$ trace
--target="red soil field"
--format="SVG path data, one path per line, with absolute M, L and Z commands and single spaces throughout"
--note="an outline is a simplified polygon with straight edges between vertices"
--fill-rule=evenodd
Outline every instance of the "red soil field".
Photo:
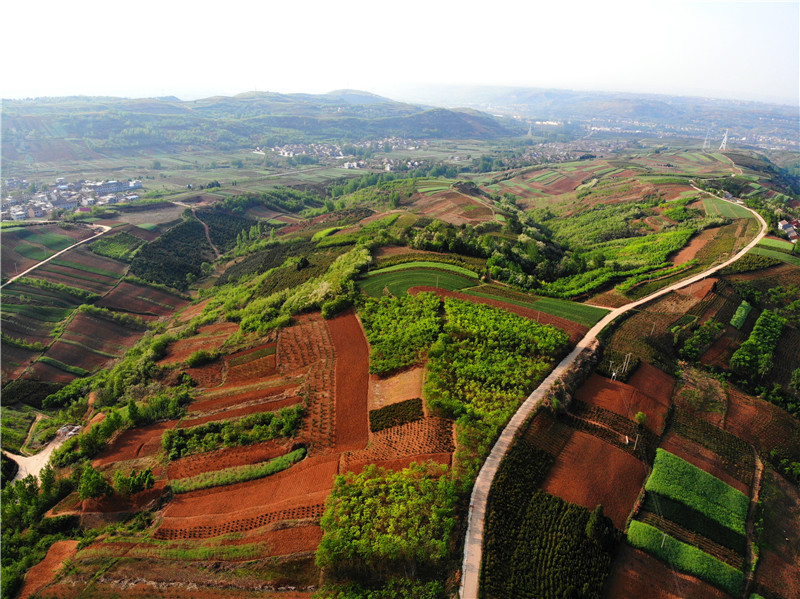
M 644 552 L 622 543 L 612 564 L 611 572 L 607 581 L 605 597 L 609 599 L 731 599 L 726 593 L 694 577 L 677 572 L 664 563 Z
M 47 351 L 45 355 L 70 365 L 86 369 L 91 372 L 106 365 L 116 358 L 110 356 L 121 357 L 129 347 L 133 346 L 145 331 L 125 327 L 115 322 L 79 312 L 66 328 L 62 335 Z
M 638 496 L 640 489 L 648 474 L 647 466 L 631 455 L 602 441 L 596 437 L 579 431 L 573 431 L 571 437 L 557 458 L 543 484 L 542 490 L 592 510 L 599 504 L 603 505 L 604 513 L 611 518 L 618 529 L 622 530 Z
M 444 418 L 431 417 L 388 428 L 370 435 L 370 444 L 365 450 L 345 452 L 342 456 L 342 464 L 347 467 L 352 464 L 363 464 L 381 461 L 412 457 L 427 454 L 452 453 L 455 448 L 453 433 L 453 421 Z
M 9 314 L 3 316 L 2 323 L 2 331 L 9 337 L 23 340 L 30 343 L 37 342 L 47 345 L 52 341 L 50 332 L 55 323 L 34 319 L 22 314 Z
M 94 467 L 98 467 L 117 462 L 139 458 L 156 454 L 161 448 L 161 439 L 164 431 L 175 427 L 177 421 L 168 421 L 125 431 L 116 438 L 107 449 L 102 452 L 93 462 Z
M 189 405 L 188 410 L 190 414 L 221 410 L 250 402 L 257 402 L 282 401 L 289 397 L 297 397 L 298 382 L 275 377 L 275 379 L 258 384 L 245 387 L 217 387 L 212 392 L 208 392 L 200 396 L 198 400 Z
M 243 364 L 239 364 L 235 366 L 229 366 L 225 378 L 226 384 L 232 384 L 236 382 L 250 382 L 254 380 L 274 375 L 277 373 L 276 360 L 276 356 L 272 354 L 255 359 Z
M 576 393 L 575 397 L 585 403 L 606 409 L 632 420 L 637 412 L 641 411 L 647 415 L 647 428 L 658 435 L 663 428 L 665 418 L 670 402 L 649 395 L 642 392 L 634 386 L 617 381 L 613 381 L 594 373 Z
M 126 263 L 95 254 L 85 245 L 68 251 L 57 259 L 67 262 L 74 263 L 92 268 L 97 269 L 122 276 L 127 271 L 128 267 Z M 84 276 L 100 276 L 82 270 Z
M 294 396 L 266 402 L 261 402 L 227 410 L 192 419 L 185 419 L 180 422 L 179 428 L 184 428 L 191 427 L 208 422 L 236 418 L 252 414 L 269 411 L 273 411 L 300 403 L 303 400 L 298 396 Z
M 566 319 L 551 315 L 531 309 L 506 303 L 499 300 L 489 299 L 427 286 L 417 286 L 409 289 L 408 293 L 415 295 L 421 292 L 432 292 L 442 297 L 449 297 L 465 301 L 493 306 L 533 320 L 537 320 L 543 324 L 549 324 L 561 329 L 570 335 L 570 343 L 574 344 L 584 336 L 588 328 Z
M 440 464 L 450 465 L 452 461 L 452 453 L 431 453 L 384 460 L 376 460 L 352 461 L 343 466 L 342 471 L 351 472 L 358 474 L 362 472 L 367 465 L 374 464 L 380 467 L 397 471 L 406 468 L 412 463 L 421 463 L 431 461 Z
M 669 403 L 676 382 L 675 378 L 663 372 L 659 369 L 646 362 L 642 361 L 636 371 L 629 379 L 628 384 L 638 389 L 642 392 L 664 403 Z
M 59 383 L 68 383 L 78 377 L 74 375 L 66 372 L 43 362 L 34 362 L 25 373 L 24 378 L 27 379 Z
M 156 500 L 163 494 L 166 481 L 162 480 L 158 480 L 152 488 L 148 489 L 127 497 L 123 497 L 115 494 L 105 496 L 99 499 L 90 498 L 82 501 L 81 516 L 100 514 L 110 514 L 131 513 L 145 509 L 147 506 Z M 154 471 L 154 475 L 158 476 L 162 474 Z
M 70 540 L 57 541 L 51 546 L 43 560 L 39 563 L 31 568 L 26 575 L 24 584 L 18 595 L 19 599 L 25 599 L 37 593 L 51 582 L 67 560 L 71 559 L 77 552 L 78 541 Z
M 709 277 L 683 288 L 676 290 L 675 293 L 682 296 L 690 296 L 698 299 L 702 299 L 710 292 L 712 292 L 714 284 L 716 283 L 718 279 L 713 277 Z
M 199 315 L 204 309 L 210 300 L 210 298 L 197 303 L 186 306 L 184 310 L 177 316 L 176 321 L 181 323 L 186 322 Z
M 206 538 L 232 532 L 248 530 L 283 520 L 292 519 L 319 518 L 324 510 L 324 501 L 333 486 L 333 478 L 338 472 L 338 455 L 308 458 L 286 470 L 262 479 L 177 495 L 165 509 L 162 524 L 156 534 L 156 538 Z
M 702 355 L 700 360 L 702 364 L 710 366 L 717 366 L 727 370 L 729 361 L 735 350 L 737 341 L 740 333 L 733 327 L 727 326 L 725 334 L 715 341 L 709 349 Z
M 414 202 L 414 206 L 424 215 L 442 220 L 455 225 L 470 223 L 474 224 L 494 219 L 494 215 L 490 208 L 465 195 L 453 190 L 448 190 L 428 196 L 422 196 Z
M 764 504 L 765 520 L 764 532 L 760 538 L 762 550 L 756 573 L 756 580 L 759 588 L 764 587 L 781 597 L 800 597 L 800 493 L 797 487 L 773 471 L 767 470 L 759 498 Z
M 630 302 L 630 299 L 613 289 L 599 294 L 592 297 L 588 303 L 601 307 L 613 308 L 620 307 Z
M 0 351 L 2 358 L 2 381 L 4 385 L 8 381 L 18 378 L 33 359 L 37 357 L 39 353 L 23 349 L 3 342 Z
M 694 236 L 686 246 L 673 255 L 671 259 L 672 263 L 678 265 L 683 264 L 693 259 L 701 248 L 714 239 L 717 233 L 715 229 L 705 229 L 699 234 Z
M 737 479 L 726 471 L 720 458 L 715 453 L 695 442 L 683 438 L 671 431 L 663 439 L 660 447 L 665 450 L 676 455 L 681 458 L 716 477 L 745 494 L 750 495 L 749 485 Z
M 761 452 L 768 452 L 775 448 L 795 446 L 800 438 L 800 424 L 779 407 L 768 402 L 749 396 L 729 385 L 727 389 L 728 397 L 728 407 L 724 429 L 752 444 Z
M 368 412 L 367 408 L 369 348 L 359 322 L 353 311 L 350 310 L 329 320 L 328 325 L 336 355 L 335 378 L 335 434 L 336 450 L 343 451 L 363 449 L 367 443 L 369 435 Z
M 323 358 L 333 360 L 333 353 L 331 349 L 331 339 L 327 324 L 318 312 L 296 316 L 292 326 L 282 329 L 279 333 L 276 352 L 278 368 L 281 373 L 291 373 L 306 368 Z
M 222 383 L 224 375 L 224 363 L 219 360 L 203 366 L 191 368 L 186 368 L 184 371 L 196 382 L 198 387 L 205 388 L 217 387 Z
M 158 316 L 170 315 L 187 303 L 187 300 L 162 290 L 147 286 L 131 283 L 127 281 L 122 281 L 105 296 L 97 302 L 96 306 L 138 314 L 148 314 Z
M 206 472 L 265 461 L 289 452 L 285 444 L 272 440 L 267 442 L 246 446 L 241 446 L 221 449 L 182 458 L 171 462 L 167 470 L 167 476 L 171 479 L 185 478 Z
M 239 329 L 238 323 L 223 322 L 199 327 L 197 335 L 191 337 L 178 340 L 169 345 L 167 355 L 158 364 L 173 364 L 185 361 L 191 354 L 199 350 L 213 351 L 218 350 L 227 339 L 231 335 Z

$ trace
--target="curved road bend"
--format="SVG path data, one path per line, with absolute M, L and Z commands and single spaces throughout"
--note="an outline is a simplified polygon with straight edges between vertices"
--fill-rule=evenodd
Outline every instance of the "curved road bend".
M 26 275 L 53 259 L 73 249 L 78 246 L 89 242 L 96 239 L 111 229 L 111 226 L 101 225 L 93 225 L 93 227 L 98 227 L 102 229 L 100 233 L 76 243 L 58 252 L 36 264 L 23 272 L 11 278 L 1 285 L 0 288 L 1 288 Z
M 748 208 L 755 216 L 761 224 L 761 230 L 751 242 L 730 259 L 699 274 L 669 286 L 641 299 L 613 310 L 591 328 L 570 353 L 555 368 L 550 374 L 530 395 L 513 416 L 497 440 L 479 473 L 472 491 L 468 515 L 468 523 L 464 549 L 460 594 L 460 599 L 477 599 L 480 579 L 480 572 L 482 557 L 483 533 L 487 501 L 490 488 L 500 463 L 507 452 L 517 431 L 528 417 L 541 403 L 550 387 L 573 362 L 579 354 L 593 342 L 602 329 L 622 314 L 664 295 L 697 282 L 738 260 L 751 249 L 767 234 L 767 224 L 757 212 Z

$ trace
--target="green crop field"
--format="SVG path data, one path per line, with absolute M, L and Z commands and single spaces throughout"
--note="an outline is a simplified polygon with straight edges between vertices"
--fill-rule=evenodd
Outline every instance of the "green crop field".
M 378 274 L 371 274 L 359 282 L 359 286 L 362 291 L 373 297 L 380 297 L 385 287 L 393 295 L 399 297 L 405 295 L 409 288 L 417 286 L 432 286 L 454 291 L 475 285 L 474 272 L 471 277 L 454 272 L 438 268 L 408 268 L 401 270 L 395 270 Z
M 370 276 L 414 268 L 433 268 L 441 270 L 446 270 L 472 278 L 477 279 L 478 275 L 474 272 L 465 268 L 450 264 L 438 262 L 420 261 L 415 261 L 382 268 L 369 273 Z
M 757 246 L 751 250 L 748 254 L 758 255 L 773 258 L 792 265 L 800 267 L 800 256 L 791 255 L 784 252 Z
M 510 298 L 508 294 L 499 294 L 500 289 L 487 286 L 483 286 L 465 290 L 464 293 L 478 297 L 498 300 L 507 303 L 539 311 L 590 327 L 600 320 L 608 313 L 607 309 L 554 298 L 545 298 L 531 297 L 529 301 L 515 296 Z
M 709 216 L 715 216 L 717 215 L 728 218 L 751 218 L 754 216 L 743 206 L 739 205 L 717 198 L 706 196 L 703 200 L 704 207 Z
M 768 238 L 763 238 L 758 244 L 759 247 L 765 247 L 774 250 L 781 251 L 787 253 L 794 253 L 796 245 L 788 241 Z
M 642 549 L 663 560 L 676 569 L 696 576 L 705 581 L 725 590 L 734 596 L 739 596 L 744 582 L 744 573 L 693 546 L 680 541 L 654 527 L 639 521 L 632 521 L 628 531 L 628 541 L 632 546 Z
M 748 496 L 701 469 L 666 451 L 658 448 L 652 472 L 644 488 L 648 491 L 659 494 L 681 503 L 726 527 L 741 534 L 745 534 L 745 522 L 749 506 Z
M 26 242 L 22 242 L 15 246 L 14 249 L 17 253 L 31 260 L 41 261 L 51 256 L 55 252 L 50 252 L 43 248 L 38 246 L 32 245 Z

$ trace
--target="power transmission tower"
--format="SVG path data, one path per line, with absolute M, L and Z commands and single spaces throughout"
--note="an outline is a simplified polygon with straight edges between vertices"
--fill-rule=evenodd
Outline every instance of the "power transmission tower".
M 706 151 L 710 149 L 710 132 L 711 130 L 710 127 L 707 131 L 707 133 L 703 144 L 702 151 Z
M 727 149 L 728 133 L 728 132 L 727 128 L 723 139 L 719 147 L 719 151 L 726 151 Z

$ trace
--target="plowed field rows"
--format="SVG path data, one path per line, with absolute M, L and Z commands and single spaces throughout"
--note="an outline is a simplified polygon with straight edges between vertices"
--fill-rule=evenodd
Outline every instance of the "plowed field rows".
M 576 398 L 588 404 L 597 406 L 612 411 L 632 421 L 637 412 L 641 411 L 647 415 L 647 428 L 658 435 L 663 428 L 665 418 L 670 402 L 653 397 L 642 392 L 634 386 L 617 381 L 613 381 L 597 374 L 593 374 L 577 392 Z
M 126 281 L 122 281 L 97 303 L 98 306 L 137 314 L 149 314 L 157 316 L 171 315 L 178 309 L 187 303 L 187 301 L 173 294 L 152 287 L 136 284 Z
M 238 330 L 239 326 L 235 323 L 224 322 L 216 324 L 208 325 L 199 328 L 196 336 L 176 340 L 168 348 L 167 355 L 158 363 L 163 364 L 174 364 L 183 362 L 193 353 L 199 350 L 214 351 L 219 349 L 229 336 Z
M 318 519 L 324 511 L 324 501 L 333 485 L 333 480 L 338 471 L 338 455 L 307 459 L 286 470 L 266 478 L 222 487 L 187 493 L 178 496 L 165 508 L 163 521 L 155 536 L 162 539 L 207 538 L 224 534 L 249 530 L 284 520 Z
M 282 408 L 298 404 L 303 400 L 298 396 L 269 399 L 264 401 L 250 402 L 246 405 L 219 411 L 199 417 L 190 419 L 185 419 L 180 422 L 179 428 L 184 428 L 196 426 L 207 422 L 237 418 L 251 414 L 278 410 Z
M 65 562 L 73 557 L 77 551 L 78 541 L 72 540 L 64 540 L 56 542 L 51 546 L 43 560 L 31 568 L 27 574 L 23 586 L 18 595 L 19 599 L 25 599 L 37 593 L 53 580 L 58 572 L 63 566 Z
M 82 289 L 101 295 L 109 291 L 114 285 L 118 279 L 65 266 L 49 263 L 30 273 L 31 277 Z
M 648 472 L 647 466 L 629 454 L 600 440 L 593 436 L 580 431 L 575 431 L 551 468 L 543 484 L 542 490 L 592 510 L 599 504 L 603 505 L 604 513 L 611 518 L 618 529 L 623 529 L 628 516 L 632 509 Z
M 262 357 L 237 366 L 229 366 L 225 378 L 226 384 L 233 384 L 239 382 L 246 382 L 277 374 L 276 361 L 275 354 Z
M 156 454 L 161 450 L 161 439 L 164 431 L 175 427 L 176 421 L 168 421 L 125 431 L 115 439 L 109 447 L 105 450 L 93 461 L 93 465 L 97 467 L 117 462 L 139 458 Z
M 248 446 L 231 447 L 181 458 L 170 463 L 167 474 L 170 479 L 176 479 L 185 478 L 207 472 L 238 466 L 262 462 L 287 453 L 285 445 L 274 440 Z
M 483 304 L 499 308 L 539 322 L 543 324 L 550 324 L 561 329 L 570 335 L 570 343 L 574 344 L 584 336 L 588 328 L 577 323 L 555 316 L 524 307 L 506 303 L 502 301 L 464 294 L 439 288 L 419 286 L 409 289 L 410 294 L 415 295 L 421 292 L 432 292 L 442 297 L 450 297 L 470 302 Z
M 351 451 L 343 454 L 342 463 L 346 467 L 352 464 L 394 459 L 404 457 L 425 454 L 452 453 L 455 449 L 453 437 L 453 421 L 437 417 L 430 417 L 386 429 L 372 434 L 368 448 L 358 451 Z
M 735 552 L 696 533 L 686 529 L 674 523 L 651 512 L 644 511 L 636 519 L 657 528 L 682 542 L 692 545 L 711 555 L 733 567 L 741 570 L 744 565 L 743 557 Z
M 333 359 L 330 334 L 326 323 L 318 313 L 297 316 L 295 325 L 280 330 L 277 346 L 277 363 L 279 370 L 283 373 L 290 373 L 307 367 L 323 358 Z
M 37 361 L 32 364 L 25 374 L 25 378 L 28 379 L 59 383 L 67 383 L 75 379 L 77 376 L 59 369 L 46 363 Z
M 186 368 L 185 371 L 197 384 L 198 388 L 211 388 L 219 386 L 223 382 L 224 370 L 224 363 L 221 361 L 216 361 L 203 366 L 192 368 Z
M 227 409 L 251 402 L 274 401 L 280 401 L 288 397 L 293 397 L 297 395 L 299 388 L 297 379 L 291 380 L 277 377 L 272 379 L 243 387 L 218 387 L 208 392 L 203 393 L 196 401 L 189 405 L 188 409 L 189 413 L 203 413 Z
M 749 486 L 735 477 L 725 466 L 721 458 L 710 450 L 697 443 L 670 432 L 664 438 L 660 446 L 663 449 L 681 458 L 718 478 L 729 485 L 748 495 L 750 494 Z
M 694 577 L 674 571 L 666 564 L 644 552 L 623 543 L 617 552 L 606 588 L 606 597 L 625 599 L 645 598 L 650 599 L 730 599 L 726 593 Z

